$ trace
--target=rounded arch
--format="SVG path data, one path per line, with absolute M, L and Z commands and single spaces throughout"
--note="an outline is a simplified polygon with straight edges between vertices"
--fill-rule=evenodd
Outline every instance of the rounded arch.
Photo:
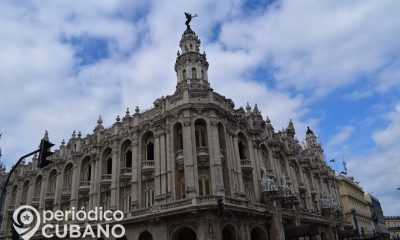
M 16 200 L 17 190 L 17 185 L 14 185 L 11 190 L 11 192 L 10 205 L 14 205 Z
M 26 180 L 23 185 L 22 189 L 21 202 L 26 203 L 28 199 L 26 198 L 28 198 L 29 186 L 30 183 L 29 180 Z
M 204 119 L 200 118 L 199 118 L 195 120 L 195 133 L 196 147 L 206 147 L 208 146 L 207 131 L 207 123 Z
M 223 229 L 221 235 L 222 233 L 222 240 L 238 240 L 238 235 L 239 235 L 236 228 L 232 225 L 230 224 L 226 224 Z
M 183 148 L 183 128 L 182 123 L 178 122 L 176 123 L 175 123 L 173 128 L 174 138 L 174 148 L 176 151 L 184 149 Z
M 43 177 L 42 175 L 38 175 L 35 180 L 34 193 L 34 198 L 40 198 L 41 191 L 42 185 L 42 181 Z M 40 199 L 35 199 L 38 200 Z
M 91 158 L 89 156 L 85 156 L 81 163 L 81 181 L 86 182 L 92 181 L 91 180 L 91 176 Z
M 176 229 L 172 236 L 172 240 L 197 240 L 197 234 L 194 229 L 190 228 L 192 227 L 185 226 L 183 227 L 179 227 L 181 228 Z
M 145 132 L 142 137 L 142 142 L 143 150 L 144 154 L 141 154 L 144 156 L 144 160 L 148 161 L 149 160 L 154 161 L 154 133 L 150 131 Z
M 248 145 L 247 138 L 243 132 L 239 132 L 238 135 L 238 143 L 239 153 L 240 159 L 247 159 L 249 155 L 248 152 Z
M 192 67 L 191 71 L 192 73 L 192 77 L 193 81 L 195 79 L 197 79 L 197 71 L 195 67 Z
M 258 227 L 254 227 L 251 231 L 250 237 L 251 235 L 251 240 L 267 240 L 266 235 L 266 234 L 262 229 Z
M 102 157 L 102 174 L 106 174 L 111 175 L 112 173 L 113 164 L 112 157 L 112 149 L 111 147 L 107 147 L 103 150 Z
M 57 171 L 58 170 L 54 169 L 52 171 L 51 169 L 48 180 L 47 193 L 55 193 L 56 186 L 57 180 Z
M 129 139 L 125 139 L 121 145 L 121 168 L 124 169 L 131 169 L 132 167 L 132 163 L 133 157 L 131 148 L 132 144 L 132 141 Z
M 65 167 L 64 166 L 64 171 L 63 188 L 68 188 L 69 190 L 72 186 L 73 169 L 73 164 L 71 163 L 67 163 Z
M 143 231 L 139 236 L 138 240 L 153 240 L 152 234 L 148 231 Z

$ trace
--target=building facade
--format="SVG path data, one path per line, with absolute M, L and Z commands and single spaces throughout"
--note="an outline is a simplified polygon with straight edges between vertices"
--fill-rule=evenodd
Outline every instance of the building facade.
M 339 188 L 339 192 L 341 205 L 343 213 L 345 217 L 348 222 L 352 223 L 353 227 L 356 231 L 356 236 L 357 234 L 361 237 L 372 237 L 375 230 L 373 223 L 371 219 L 371 215 L 368 202 L 364 197 L 364 192 L 362 188 L 355 182 L 353 178 L 342 174 L 337 177 Z
M 304 145 L 295 138 L 295 129 L 291 120 L 286 129 L 276 132 L 268 118 L 263 119 L 257 105 L 235 108 L 233 101 L 213 91 L 208 76 L 209 65 L 205 53 L 200 53 L 200 39 L 189 26 L 182 35 L 175 65 L 177 76 L 177 86 L 174 94 L 156 99 L 152 108 L 142 112 L 137 107 L 132 115 L 128 109 L 124 117 L 118 117 L 111 127 L 105 128 L 100 116 L 92 134 L 83 137 L 81 133 L 74 133 L 50 158 L 52 164 L 40 170 L 36 166 L 36 157 L 31 163 L 21 165 L 9 184 L 0 235 L 4 238 L 10 235 L 13 211 L 20 205 L 28 204 L 38 209 L 63 210 L 74 208 L 89 210 L 100 206 L 104 209 L 122 210 L 126 216 L 122 222 L 126 229 L 126 238 L 134 240 L 200 240 L 211 239 L 216 240 L 243 239 L 256 240 L 277 239 L 334 239 L 341 226 L 338 187 L 334 172 L 324 161 L 322 148 L 313 132 L 308 128 Z M 217 212 L 217 197 L 223 197 L 223 211 Z
M 390 239 L 396 239 L 396 240 L 400 239 L 400 216 L 386 216 L 384 217 L 386 226 L 390 234 Z
M 365 197 L 369 205 L 370 213 L 371 213 L 371 217 L 374 227 L 374 236 L 376 236 L 378 240 L 379 239 L 389 239 L 390 235 L 386 227 L 385 222 L 383 211 L 380 202 L 376 197 L 371 194 L 366 194 Z

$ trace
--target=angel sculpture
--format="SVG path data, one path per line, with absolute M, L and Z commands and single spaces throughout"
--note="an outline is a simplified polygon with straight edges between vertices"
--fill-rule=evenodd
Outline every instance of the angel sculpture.
M 185 26 L 186 24 L 187 28 L 190 28 L 190 25 L 189 24 L 192 19 L 193 18 L 199 16 L 196 14 L 192 15 L 192 14 L 185 12 L 186 19 L 187 19 L 185 23 Z

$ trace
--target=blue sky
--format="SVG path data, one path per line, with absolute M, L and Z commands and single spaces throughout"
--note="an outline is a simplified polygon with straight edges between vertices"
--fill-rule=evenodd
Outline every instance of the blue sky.
M 0 3 L 0 111 L 0 121 L 2 160 L 8 168 L 22 155 L 36 148 L 45 130 L 49 131 L 51 140 L 59 146 L 62 139 L 68 140 L 73 130 L 80 131 L 85 135 L 91 133 L 100 114 L 107 126 L 113 124 L 117 115 L 124 115 L 127 107 L 132 111 L 137 105 L 142 109 L 149 108 L 157 97 L 174 93 L 176 78 L 173 68 L 181 34 L 184 30 L 184 10 L 199 14 L 190 24 L 202 40 L 202 50 L 206 51 L 210 65 L 209 76 L 212 87 L 217 91 L 233 99 L 237 107 L 257 103 L 264 117 L 269 116 L 276 130 L 286 127 L 291 117 L 294 121 L 298 139 L 302 141 L 307 125 L 316 132 L 325 148 L 326 159 L 347 160 L 350 174 L 360 182 L 366 192 L 373 192 L 381 201 L 386 215 L 400 214 L 400 177 L 400 42 L 400 1 L 337 0 L 327 1 L 310 0 L 298 1 L 259 1 L 255 0 L 187 1 L 172 0 L 167 2 L 153 1 L 44 1 L 39 2 L 19 1 L 4 1 Z M 331 165 L 341 171 L 340 164 Z

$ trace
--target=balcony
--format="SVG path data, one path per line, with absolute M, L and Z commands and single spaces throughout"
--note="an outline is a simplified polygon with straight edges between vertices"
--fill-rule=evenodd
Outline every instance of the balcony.
M 241 159 L 240 162 L 242 170 L 242 171 L 247 172 L 251 171 L 249 172 L 251 172 L 253 168 L 251 164 L 251 161 L 247 159 Z
M 69 196 L 71 193 L 71 187 L 63 187 L 62 190 L 61 195 L 64 196 Z
M 90 181 L 81 181 L 80 183 L 79 190 L 82 191 L 89 191 L 90 189 Z
M 132 173 L 132 168 L 124 167 L 126 168 L 122 168 L 121 171 L 120 178 L 130 179 L 129 178 L 131 177 Z
M 154 164 L 154 160 L 145 160 L 143 161 L 142 162 L 142 173 L 146 175 L 149 174 L 153 173 L 155 168 Z
M 55 194 L 54 192 L 47 192 L 46 195 L 46 200 L 54 200 Z
M 112 174 L 104 174 L 104 172 L 101 176 L 101 184 L 111 184 Z
M 184 169 L 184 154 L 182 149 L 178 150 L 177 149 L 176 156 L 176 163 L 177 165 L 179 171 L 180 169 L 180 171 Z
M 208 166 L 208 162 L 209 158 L 208 148 L 207 147 L 200 146 L 199 148 L 198 146 L 196 150 L 197 154 L 197 158 L 198 164 L 200 166 Z
M 34 205 L 38 205 L 40 201 L 40 196 L 35 196 L 37 197 L 33 197 L 32 200 L 32 204 Z

